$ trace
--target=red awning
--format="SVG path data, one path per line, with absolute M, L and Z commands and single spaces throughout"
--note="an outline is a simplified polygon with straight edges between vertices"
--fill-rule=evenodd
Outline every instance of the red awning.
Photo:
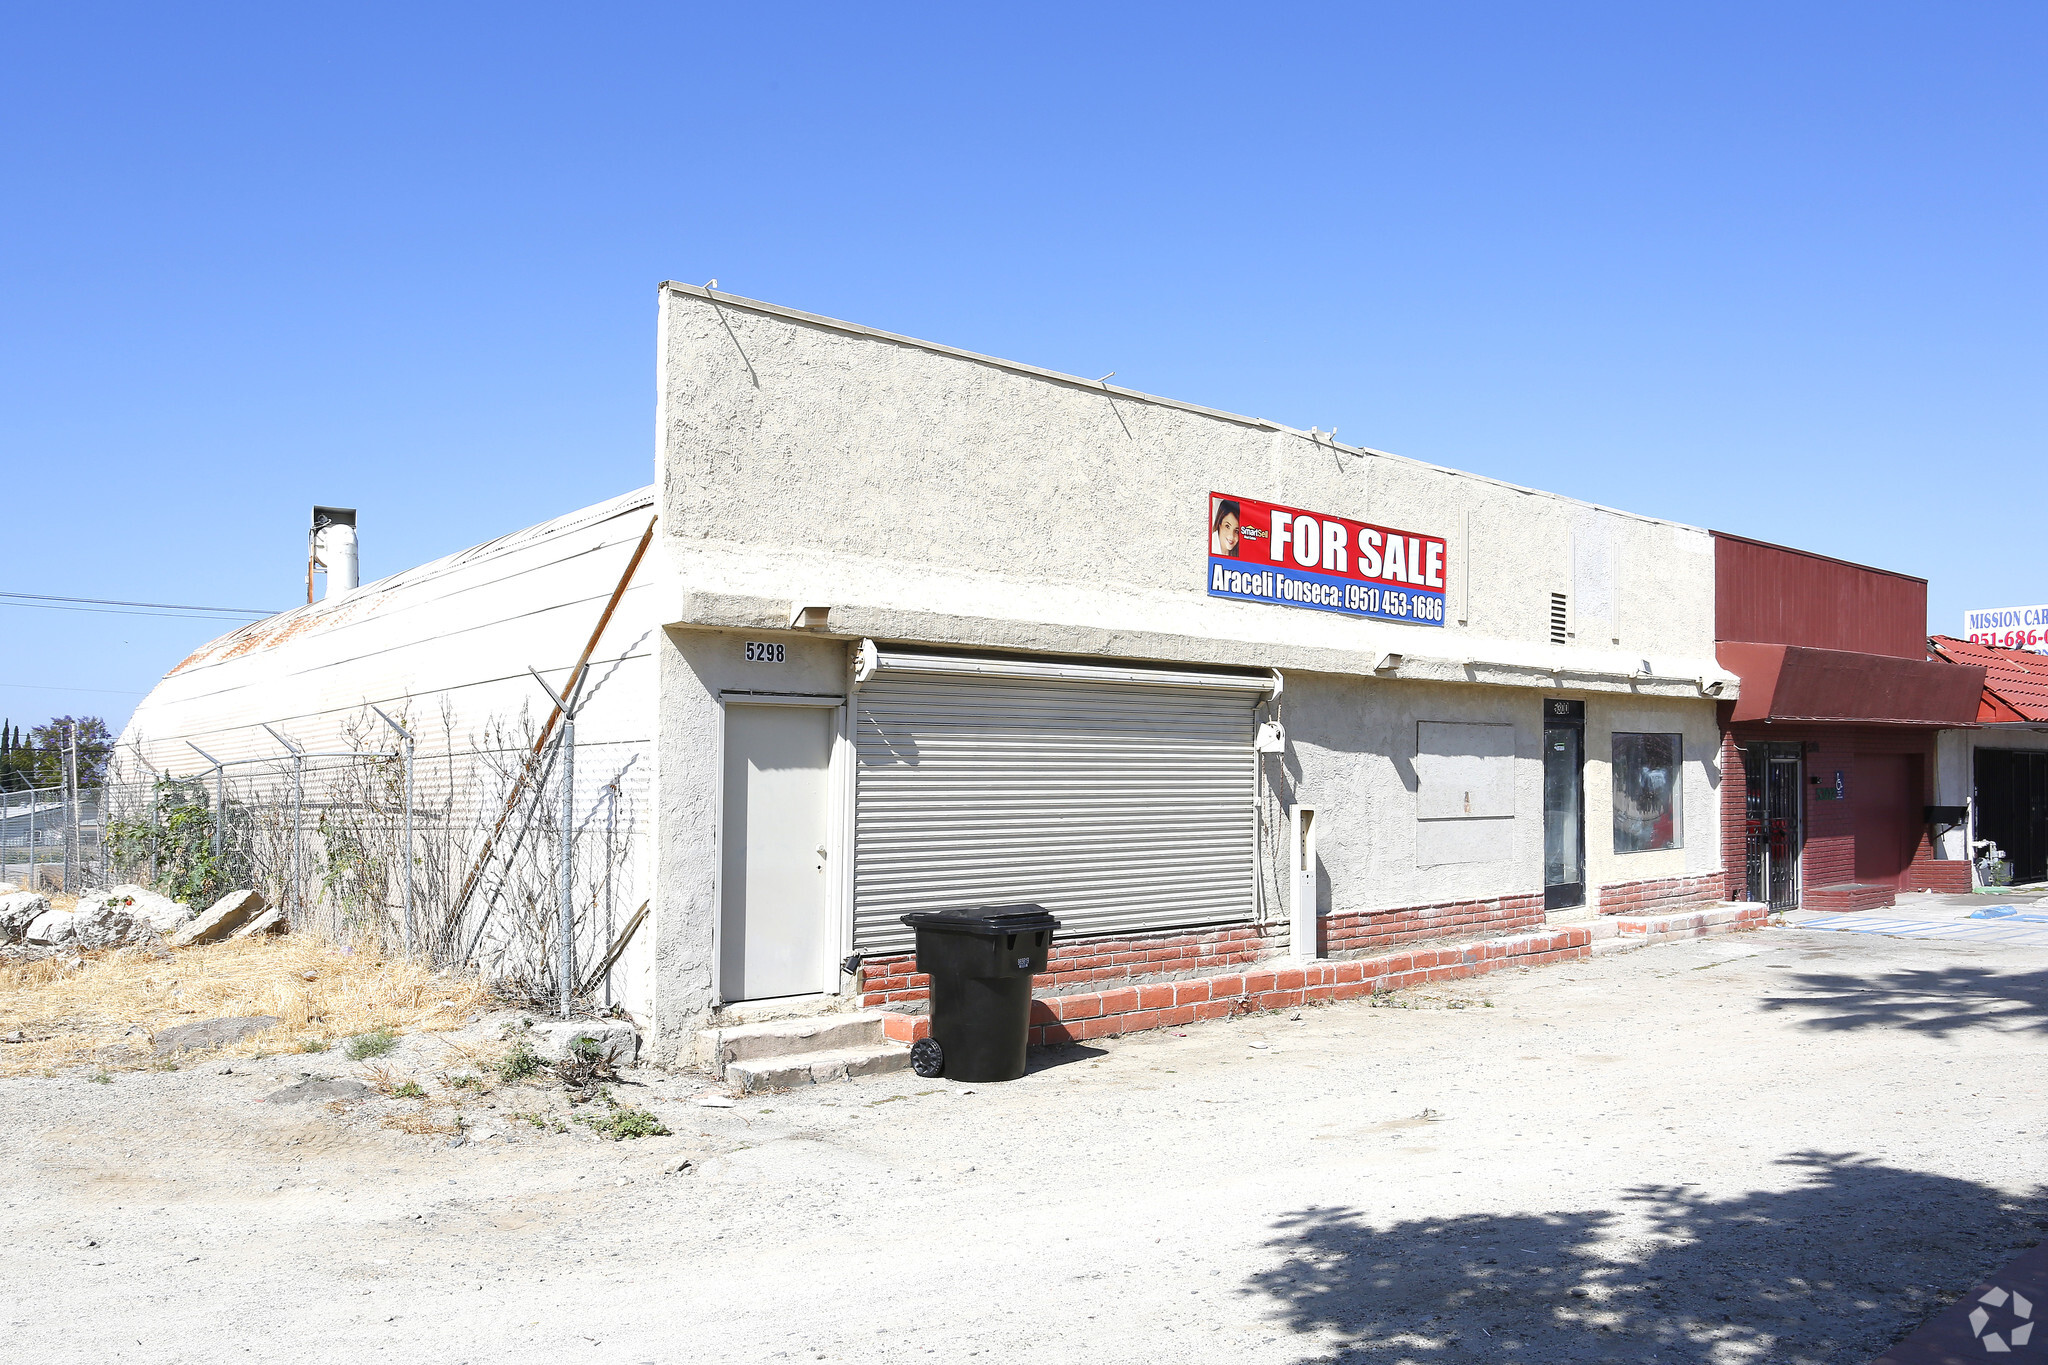
M 1725 642 L 1717 644 L 1718 662 L 1741 679 L 1741 695 L 1734 705 L 1733 722 L 1772 720 L 1951 727 L 1972 725 L 1977 719 L 1979 698 L 1984 686 L 1984 669 L 1937 661 L 1915 660 L 1866 653 L 1776 644 Z

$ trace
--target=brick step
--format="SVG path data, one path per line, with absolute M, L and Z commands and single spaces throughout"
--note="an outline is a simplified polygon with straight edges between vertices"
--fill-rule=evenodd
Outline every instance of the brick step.
M 910 1067 L 909 1046 L 891 1041 L 871 1045 L 727 1062 L 722 1078 L 733 1094 L 752 1094 L 900 1071 Z
M 734 1063 L 756 1063 L 877 1046 L 886 1042 L 881 1015 L 876 1011 L 780 1019 L 700 1031 L 696 1040 L 698 1063 L 715 1077 L 723 1077 Z
M 1849 882 L 1804 888 L 1801 898 L 1801 909 L 1826 913 L 1852 912 L 1891 907 L 1896 903 L 1897 888 L 1889 884 Z

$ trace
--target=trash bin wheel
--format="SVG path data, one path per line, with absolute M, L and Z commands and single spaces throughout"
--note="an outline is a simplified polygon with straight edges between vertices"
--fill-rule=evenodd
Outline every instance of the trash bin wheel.
M 941 1076 L 944 1068 L 943 1050 L 936 1040 L 928 1037 L 919 1040 L 912 1045 L 910 1056 L 912 1068 L 916 1075 L 929 1079 Z

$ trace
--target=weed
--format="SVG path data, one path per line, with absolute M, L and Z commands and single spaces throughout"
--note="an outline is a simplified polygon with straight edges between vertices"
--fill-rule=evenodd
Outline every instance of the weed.
M 94 1083 L 105 1085 L 111 1084 L 112 1078 L 109 1073 L 102 1069 L 93 1074 L 89 1079 Z
M 360 1061 L 386 1054 L 394 1050 L 398 1042 L 398 1036 L 389 1026 L 382 1026 L 350 1038 L 343 1049 L 349 1060 Z
M 511 1050 L 497 1064 L 498 1075 L 503 1081 L 512 1082 L 523 1080 L 536 1074 L 543 1068 L 544 1062 L 534 1050 L 530 1042 L 523 1038 L 516 1040 Z
M 529 1111 L 514 1112 L 510 1117 L 515 1121 L 524 1121 L 543 1131 L 558 1133 L 567 1133 L 567 1125 L 560 1118 Z
M 648 1110 L 634 1106 L 616 1108 L 605 1117 L 581 1116 L 575 1121 L 589 1127 L 602 1138 L 615 1141 L 638 1138 L 670 1135 L 670 1131 Z
M 617 1079 L 604 1048 L 589 1037 L 579 1036 L 571 1041 L 567 1055 L 555 1065 L 556 1074 L 578 1102 L 589 1102 L 600 1083 Z
M 424 1088 L 415 1080 L 408 1079 L 393 1088 L 390 1093 L 393 1098 L 402 1099 L 424 1099 L 428 1096 Z
M 164 1058 L 154 1064 L 154 1069 L 161 1072 L 174 1072 L 179 1070 L 178 1062 L 171 1058 Z
M 316 1053 L 323 1052 L 328 1049 L 329 1045 L 326 1041 L 315 1038 L 308 1038 L 300 1041 L 298 1045 L 298 1051 L 302 1053 Z
M 451 1088 L 461 1090 L 472 1090 L 480 1092 L 484 1089 L 485 1083 L 482 1075 L 464 1074 L 445 1079 L 444 1084 Z

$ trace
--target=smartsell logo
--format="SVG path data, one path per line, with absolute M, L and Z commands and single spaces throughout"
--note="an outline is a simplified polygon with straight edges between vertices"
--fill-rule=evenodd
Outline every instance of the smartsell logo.
M 1995 1286 L 1979 1299 L 1979 1306 L 1973 1309 L 1968 1318 L 1973 1334 L 1990 1354 L 2010 1353 L 2013 1348 L 2027 1345 L 2030 1341 L 2032 1328 L 2031 1315 L 2032 1303 L 2022 1295 Z M 2010 1317 L 2018 1320 L 2018 1324 L 2001 1331 L 1987 1331 L 1994 1319 L 1985 1306 L 1995 1309 L 2008 1309 Z

